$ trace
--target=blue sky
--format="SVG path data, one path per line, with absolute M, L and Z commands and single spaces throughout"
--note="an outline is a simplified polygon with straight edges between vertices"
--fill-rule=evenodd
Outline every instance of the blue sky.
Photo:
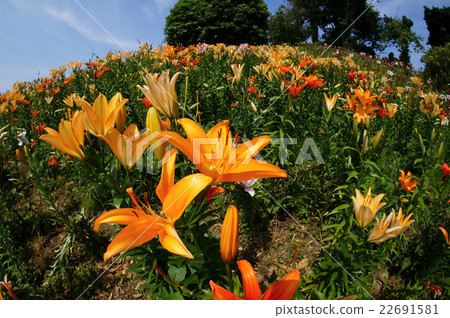
M 72 60 L 78 60 L 85 62 L 94 57 L 103 57 L 111 51 L 135 50 L 139 45 L 138 41 L 150 43 L 155 47 L 165 43 L 163 31 L 166 17 L 177 0 L 98 0 L 94 1 L 82 0 L 2 0 L 0 4 L 0 42 L 3 48 L 0 52 L 0 93 L 9 90 L 16 81 L 30 81 L 38 77 L 49 75 L 50 69 L 63 65 Z M 400 17 L 406 14 L 414 23 L 413 30 L 424 37 L 424 45 L 429 35 L 423 17 L 423 5 L 441 7 L 448 4 L 448 0 L 382 0 L 374 4 L 381 14 Z M 266 0 L 270 11 L 274 12 L 285 0 Z M 420 54 L 413 54 L 412 63 L 420 66 Z

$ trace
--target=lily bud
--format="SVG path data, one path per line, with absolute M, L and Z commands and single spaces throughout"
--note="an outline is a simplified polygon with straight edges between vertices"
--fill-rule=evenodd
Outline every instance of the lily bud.
M 238 216 L 238 210 L 234 205 L 230 205 L 227 211 L 222 227 L 220 243 L 220 248 L 222 260 L 226 263 L 231 262 L 236 256 L 238 248 L 238 225 L 239 221 Z
M 434 127 L 431 134 L 431 140 L 430 138 L 431 142 L 435 137 L 436 135 L 436 131 Z
M 155 136 L 164 130 L 163 124 L 156 108 L 154 107 L 150 107 L 147 113 L 146 123 L 146 127 L 151 131 L 151 135 Z M 165 153 L 168 146 L 168 143 L 161 140 L 154 139 L 156 140 L 151 144 L 154 153 L 160 162 L 163 158 Z
M 16 153 L 17 157 L 19 160 L 20 161 L 25 164 L 27 163 L 26 159 L 24 155 L 21 151 L 20 149 L 16 149 Z
M 425 148 L 421 134 L 419 134 L 419 140 L 420 144 L 423 154 L 425 153 Z
M 444 144 L 442 141 L 438 150 L 437 156 L 438 160 L 441 156 L 443 152 Z
M 358 135 L 358 125 L 356 119 L 354 119 L 353 122 L 353 134 L 356 139 Z
M 367 130 L 364 130 L 363 135 L 363 149 L 366 150 L 367 150 L 368 146 L 368 137 Z
M 370 117 L 371 116 L 367 115 L 366 120 L 366 128 L 369 129 L 370 127 Z
M 380 130 L 377 134 L 374 140 L 372 145 L 372 149 L 375 149 L 379 143 L 381 139 L 383 132 L 383 130 Z
M 116 126 L 117 130 L 121 133 L 123 133 L 125 129 L 126 117 L 126 109 L 125 104 L 123 104 L 118 111 L 118 113 L 116 121 Z M 118 99 L 118 103 L 120 103 L 123 99 L 121 93 Z
M 28 157 L 29 155 L 28 147 L 25 145 L 24 148 L 25 157 Z

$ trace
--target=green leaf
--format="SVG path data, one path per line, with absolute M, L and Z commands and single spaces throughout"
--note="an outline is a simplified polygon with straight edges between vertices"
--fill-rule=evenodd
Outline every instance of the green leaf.
M 180 283 L 183 279 L 184 281 L 187 271 L 185 267 L 180 267 L 178 268 L 174 266 L 170 265 L 169 264 L 168 272 L 169 278 L 173 280 L 176 283 Z
M 403 259 L 401 263 L 401 270 L 399 271 L 403 271 L 404 270 L 412 264 L 410 263 L 412 263 L 410 258 L 408 257 L 407 257 Z
M 353 178 L 360 179 L 356 176 L 358 176 L 358 172 L 354 171 L 353 171 L 349 173 L 348 172 L 348 177 L 346 181 L 347 182 Z

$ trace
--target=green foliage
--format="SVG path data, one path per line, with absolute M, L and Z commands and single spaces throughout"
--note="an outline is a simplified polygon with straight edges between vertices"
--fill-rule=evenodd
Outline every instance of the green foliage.
M 383 33 L 384 41 L 391 45 L 394 45 L 400 52 L 399 60 L 406 64 L 410 63 L 409 47 L 412 43 L 414 46 L 414 51 L 418 52 L 425 50 L 420 41 L 424 40 L 419 36 L 410 30 L 413 25 L 413 21 L 402 15 L 402 19 L 389 17 L 385 15 L 383 18 Z
M 424 5 L 424 17 L 429 33 L 427 44 L 431 45 L 432 47 L 437 46 L 443 46 L 450 41 L 450 7 L 446 6 L 441 8 L 435 7 L 433 6 L 431 9 Z
M 301 281 L 295 299 L 337 299 L 351 295 L 360 299 L 416 299 L 449 298 L 448 248 L 438 227 L 450 228 L 447 205 L 450 181 L 443 176 L 441 165 L 448 159 L 450 135 L 441 111 L 448 113 L 446 97 L 425 82 L 417 84 L 410 77 L 420 75 L 403 65 L 338 48 L 331 50 L 318 44 L 301 43 L 297 46 L 219 46 L 200 45 L 184 48 L 169 46 L 153 49 L 144 44 L 138 51 L 122 55 L 110 54 L 73 70 L 70 84 L 63 84 L 69 76 L 63 71 L 52 77 L 52 86 L 41 88 L 50 78 L 20 84 L 15 92 L 31 104 L 25 105 L 7 94 L 2 95 L 0 121 L 2 140 L 0 144 L 0 278 L 6 273 L 20 299 L 54 299 L 81 298 L 108 298 L 120 282 L 131 287 L 132 295 L 114 294 L 119 298 L 133 297 L 138 285 L 141 297 L 153 299 L 212 299 L 210 280 L 243 296 L 236 262 L 230 262 L 232 278 L 228 280 L 226 268 L 221 260 L 219 246 L 220 229 L 227 206 L 236 205 L 239 210 L 240 237 L 238 259 L 250 260 L 261 279 L 262 290 L 293 268 L 301 269 Z M 162 210 L 155 190 L 161 177 L 161 165 L 147 152 L 139 166 L 127 172 L 104 142 L 86 133 L 84 150 L 88 157 L 85 161 L 70 158 L 39 139 L 38 125 L 56 129 L 61 119 L 80 108 L 65 106 L 63 99 L 74 92 L 92 103 L 101 92 L 109 99 L 119 90 L 127 99 L 127 123 L 145 127 L 146 109 L 136 85 L 142 85 L 143 67 L 148 73 L 181 72 L 175 87 L 183 116 L 197 120 L 206 131 L 223 120 L 228 120 L 232 135 L 240 137 L 239 143 L 267 134 L 274 140 L 255 157 L 283 168 L 289 178 L 258 179 L 252 187 L 255 192 L 253 197 L 239 184 L 222 184 L 225 192 L 204 203 L 207 188 L 192 202 L 175 225 L 180 238 L 195 258 L 189 259 L 169 253 L 155 238 L 118 256 L 112 270 L 102 271 L 110 265 L 101 259 L 109 242 L 124 227 L 120 225 L 102 225 L 100 235 L 92 230 L 93 221 L 105 211 L 133 207 L 126 190 L 130 186 L 141 201 L 147 200 L 156 214 Z M 365 195 L 370 187 L 373 195 L 383 193 L 386 204 L 377 214 L 377 219 L 401 208 L 415 220 L 403 234 L 379 244 L 366 242 L 376 221 L 361 230 L 356 221 L 352 198 L 357 188 Z M 365 123 L 356 123 L 354 109 L 347 104 L 358 88 L 374 96 L 372 117 Z M 16 137 L 21 128 L 27 129 L 27 138 L 38 142 L 28 146 L 27 163 L 18 162 L 15 149 L 25 150 Z M 175 181 L 195 172 L 196 168 L 181 152 L 177 157 Z M 413 193 L 401 189 L 398 170 L 410 171 L 418 183 Z M 437 114 L 425 107 L 423 94 L 435 92 Z M 323 95 L 339 94 L 336 104 L 329 112 Z M 231 64 L 244 65 L 240 82 L 235 79 Z M 316 76 L 324 83 L 315 87 L 306 86 L 307 76 Z M 443 288 L 440 296 L 424 286 L 428 281 Z M 305 86 L 294 94 L 292 83 Z M 53 154 L 60 165 L 47 164 Z M 301 251 L 288 268 L 297 246 Z M 93 74 L 101 68 L 108 69 L 100 77 Z M 397 111 L 386 115 L 388 105 Z M 12 111 L 14 101 L 18 107 Z
M 271 15 L 269 22 L 269 42 L 272 44 L 281 44 L 285 43 L 292 44 L 298 43 L 306 40 L 308 37 L 307 31 L 304 27 L 304 21 L 297 16 L 292 8 L 287 8 L 283 5 L 278 8 L 275 14 Z
M 167 43 L 175 45 L 188 45 L 200 43 L 219 43 L 239 45 L 243 43 L 254 44 L 263 44 L 267 43 L 268 18 L 270 14 L 264 1 L 260 0 L 252 0 L 240 1 L 230 0 L 222 1 L 216 0 L 212 1 L 196 0 L 179 0 L 171 10 L 169 16 L 166 17 L 165 33 Z
M 438 46 L 430 48 L 422 58 L 422 60 L 425 64 L 424 77 L 426 79 L 430 79 L 436 88 L 444 90 L 449 88 L 450 78 L 450 41 L 443 46 Z

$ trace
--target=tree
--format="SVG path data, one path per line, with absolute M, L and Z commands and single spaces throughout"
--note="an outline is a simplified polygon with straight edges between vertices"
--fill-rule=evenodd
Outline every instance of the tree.
M 266 3 L 262 0 L 179 0 L 171 10 L 169 16 L 166 17 L 165 33 L 167 43 L 173 45 L 185 45 L 194 44 L 202 42 L 214 44 L 215 43 L 223 43 L 228 45 L 246 43 L 258 45 L 267 43 L 268 39 L 268 19 L 270 15 Z
M 424 5 L 424 17 L 429 33 L 428 41 L 427 44 L 434 46 L 443 46 L 450 41 L 450 7 L 437 8 L 435 7 L 429 8 Z
M 424 48 L 420 41 L 424 39 L 418 35 L 411 30 L 411 28 L 413 25 L 413 21 L 403 15 L 401 19 L 389 17 L 385 15 L 383 18 L 382 36 L 383 40 L 386 44 L 395 46 L 399 50 L 400 54 L 399 59 L 406 64 L 410 64 L 410 59 L 409 48 L 412 43 L 414 51 L 418 52 L 422 52 Z
M 308 27 L 309 34 L 313 43 L 320 41 L 319 40 L 319 28 L 323 27 L 327 12 L 326 7 L 329 1 L 325 0 L 288 0 L 292 7 L 292 10 L 297 17 L 307 23 Z
M 365 1 L 359 0 L 287 0 L 291 6 L 290 8 L 281 7 L 273 19 L 279 19 L 285 11 L 287 17 L 291 16 L 291 21 L 296 20 L 304 23 L 303 29 L 307 30 L 307 37 L 311 37 L 312 42 L 319 42 L 319 34 L 322 33 L 322 40 L 335 46 L 340 46 L 362 52 L 373 54 L 382 48 L 380 33 L 381 33 L 381 19 L 378 11 L 377 11 Z M 291 36 L 288 33 L 286 37 Z
M 304 27 L 304 20 L 300 17 L 295 12 L 292 8 L 287 8 L 282 4 L 278 9 L 276 13 L 270 17 L 269 22 L 269 42 L 272 44 L 281 44 L 286 43 L 291 45 L 299 42 L 304 41 L 308 38 L 308 34 L 306 29 Z
M 435 88 L 443 90 L 450 90 L 450 42 L 448 42 L 443 46 L 435 46 L 431 47 L 421 59 L 425 64 L 424 77 L 433 81 L 432 83 Z
M 381 19 L 378 11 L 373 8 L 373 6 L 368 4 L 367 1 L 355 0 L 328 0 L 325 11 L 325 18 L 322 22 L 322 26 L 324 33 L 323 38 L 328 43 L 334 43 L 335 46 L 340 46 L 357 51 L 374 55 L 376 51 L 382 50 L 381 39 Z

